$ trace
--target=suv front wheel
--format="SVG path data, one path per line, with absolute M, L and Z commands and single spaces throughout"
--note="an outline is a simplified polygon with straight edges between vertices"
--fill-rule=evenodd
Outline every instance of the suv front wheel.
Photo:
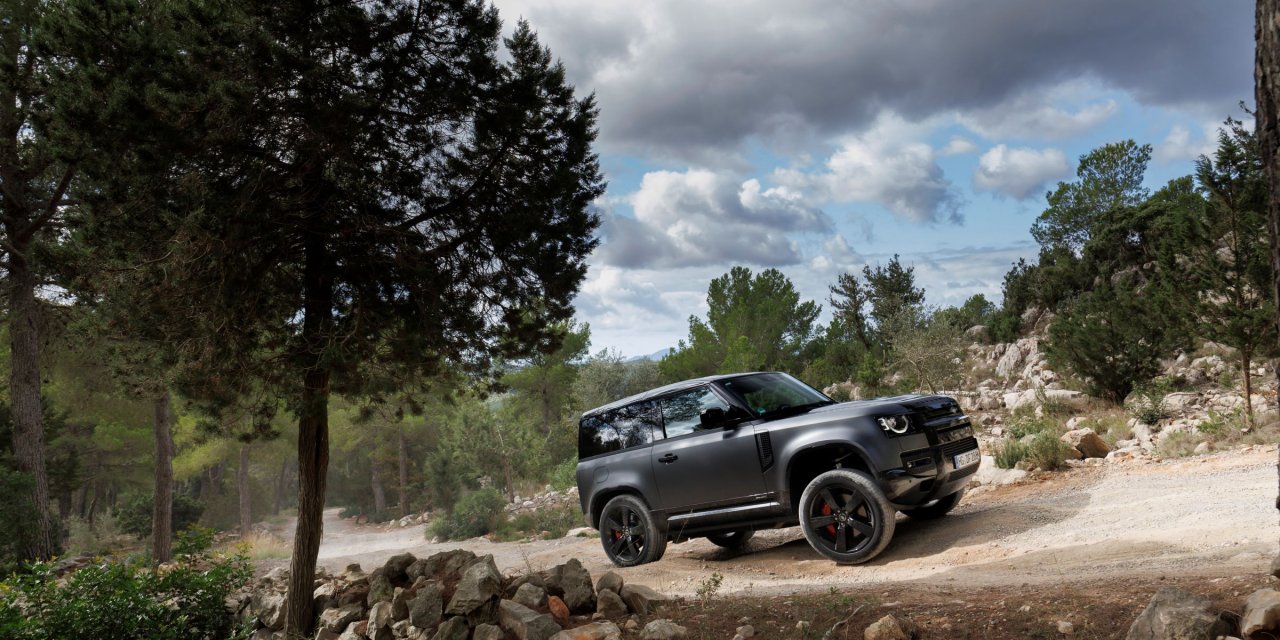
M 643 501 L 632 495 L 621 495 L 609 500 L 601 513 L 599 530 L 604 551 L 611 561 L 619 567 L 629 567 L 659 560 L 665 551 L 667 541 L 665 533 L 660 531 Z
M 869 476 L 857 471 L 838 469 L 823 473 L 810 482 L 802 493 L 799 509 L 799 519 L 802 530 L 807 540 L 816 551 L 842 564 L 858 564 L 872 559 L 888 545 L 893 535 L 896 511 L 889 503 L 883 492 Z

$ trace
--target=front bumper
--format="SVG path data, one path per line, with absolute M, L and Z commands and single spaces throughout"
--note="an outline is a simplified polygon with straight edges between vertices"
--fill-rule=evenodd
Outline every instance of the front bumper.
M 890 502 L 901 508 L 916 507 L 963 489 L 980 465 L 980 460 L 959 468 L 955 465 L 957 456 L 978 450 L 978 443 L 966 421 L 943 430 L 928 432 L 930 446 L 902 452 L 901 456 L 902 466 L 881 472 L 880 484 Z

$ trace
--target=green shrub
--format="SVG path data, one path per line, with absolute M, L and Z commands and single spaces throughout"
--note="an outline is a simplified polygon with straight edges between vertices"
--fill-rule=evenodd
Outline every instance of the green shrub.
M 360 506 L 356 505 L 350 505 L 341 508 L 339 512 L 339 517 L 344 519 L 358 517 L 364 513 L 364 509 Z
M 1060 440 L 1058 436 L 1051 432 L 1042 432 L 1033 436 L 1027 450 L 1026 459 L 1036 467 L 1042 470 L 1050 471 L 1059 469 L 1065 466 L 1068 445 Z
M 1034 435 L 1047 432 L 1055 432 L 1060 429 L 1053 420 L 1046 418 L 1039 418 L 1032 415 L 1023 415 L 1018 417 L 1012 422 L 1008 428 L 1008 432 L 1009 436 L 1015 439 L 1020 439 L 1030 435 Z
M 137 536 L 140 540 L 151 535 L 154 497 L 152 493 L 131 493 L 125 495 L 117 507 L 115 513 L 121 531 Z M 204 504 L 196 498 L 183 494 L 175 494 L 173 498 L 172 515 L 173 533 L 181 531 L 198 522 L 204 510 Z
M 1144 384 L 1136 386 L 1130 402 L 1130 410 L 1133 416 L 1145 424 L 1154 425 L 1169 415 L 1164 404 L 1164 398 L 1169 394 L 1177 390 L 1176 381 L 1166 376 L 1159 376 Z
M 1201 438 L 1189 431 L 1175 431 L 1163 435 L 1155 450 L 1156 455 L 1167 458 L 1178 458 L 1192 455 Z
M 577 458 L 575 457 L 566 460 L 553 468 L 550 478 L 550 483 L 555 490 L 560 491 L 577 486 L 576 474 Z
M 570 529 L 585 526 L 583 515 L 578 506 L 573 504 L 560 506 L 551 506 L 520 514 L 500 527 L 499 533 L 501 538 L 506 541 L 517 540 L 534 536 L 541 536 L 547 539 L 563 538 Z
M 1008 469 L 1012 469 L 1023 459 L 1027 456 L 1028 447 L 1016 439 L 1009 439 L 1004 442 L 996 446 L 993 452 L 993 457 L 996 464 L 999 468 Z
M 479 490 L 462 497 L 448 514 L 432 523 L 429 530 L 432 535 L 449 540 L 467 539 L 497 531 L 498 527 L 505 519 L 505 501 L 502 495 L 494 488 Z
M 16 640 L 68 640 L 84 638 L 108 638 L 124 640 L 164 640 L 184 638 L 203 640 L 223 640 L 233 632 L 234 620 L 225 609 L 225 598 L 251 578 L 253 570 L 243 557 L 213 558 L 203 554 L 181 555 L 173 568 L 161 573 L 136 563 L 105 563 L 86 567 L 59 581 L 50 564 L 33 564 L 26 573 L 12 575 L 9 581 L 0 583 L 0 637 Z

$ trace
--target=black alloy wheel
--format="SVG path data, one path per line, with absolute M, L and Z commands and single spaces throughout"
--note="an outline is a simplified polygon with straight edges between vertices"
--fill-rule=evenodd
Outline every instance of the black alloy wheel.
M 807 486 L 801 497 L 799 518 L 802 530 L 810 545 L 818 552 L 842 564 L 855 564 L 867 561 L 879 554 L 888 544 L 893 534 L 896 512 L 874 481 L 864 473 L 850 470 L 837 469 L 820 475 Z
M 661 558 L 665 550 L 667 540 L 665 534 L 659 530 L 644 503 L 633 495 L 623 495 L 614 498 L 607 503 L 601 515 L 600 528 L 601 541 L 606 554 L 613 563 L 621 567 L 629 567 L 655 561 Z

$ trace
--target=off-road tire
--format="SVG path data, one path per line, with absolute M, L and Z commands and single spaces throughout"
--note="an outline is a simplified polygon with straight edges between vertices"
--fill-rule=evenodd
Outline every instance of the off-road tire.
M 619 567 L 635 566 L 659 560 L 665 552 L 667 541 L 666 532 L 660 530 L 643 501 L 635 495 L 620 495 L 610 500 L 602 510 L 599 522 L 602 546 L 608 558 Z
M 946 515 L 956 507 L 964 495 L 965 489 L 961 490 L 915 508 L 903 510 L 902 513 L 915 520 L 931 520 L 938 519 Z
M 714 544 L 723 548 L 730 549 L 740 549 L 744 547 L 749 540 L 754 536 L 754 529 L 739 529 L 737 530 L 715 534 L 707 536 L 707 539 Z
M 810 482 L 803 492 L 799 504 L 798 518 L 806 539 L 815 550 L 841 564 L 859 564 L 874 558 L 886 548 L 893 536 L 896 511 L 872 478 L 862 472 L 844 469 L 837 469 L 820 474 Z

